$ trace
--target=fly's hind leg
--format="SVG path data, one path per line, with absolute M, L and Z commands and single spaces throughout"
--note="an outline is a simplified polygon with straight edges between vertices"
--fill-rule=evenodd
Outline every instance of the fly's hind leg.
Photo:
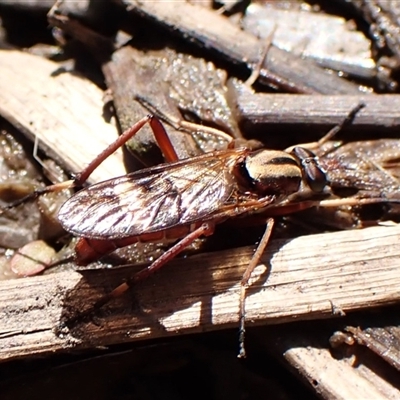
M 270 217 L 267 221 L 266 228 L 264 234 L 261 239 L 253 256 L 243 275 L 241 282 L 240 292 L 239 315 L 239 351 L 238 358 L 245 358 L 246 354 L 244 342 L 245 340 L 245 321 L 246 315 L 245 309 L 246 291 L 248 284 L 250 278 L 252 273 L 257 265 L 269 241 L 272 231 L 274 224 L 274 219 Z
M 136 283 L 146 279 L 161 268 L 168 262 L 174 258 L 180 253 L 194 242 L 194 241 L 202 236 L 208 236 L 214 233 L 214 224 L 210 222 L 206 222 L 179 241 L 164 253 L 151 264 L 134 275 L 125 282 L 112 291 L 109 296 L 111 298 L 118 297 Z
M 149 124 L 154 134 L 158 144 L 167 162 L 171 162 L 178 161 L 178 157 L 174 148 L 165 129 L 159 120 L 153 115 L 147 115 L 124 132 L 100 154 L 87 165 L 85 169 L 76 175 L 73 181 L 75 186 L 80 186 L 87 181 L 87 180 L 93 172 L 99 165 L 119 148 L 121 147 L 137 133 L 144 125 Z
M 208 236 L 213 234 L 215 225 L 211 222 L 206 222 L 183 238 L 170 248 L 152 263 L 129 278 L 110 292 L 109 294 L 105 295 L 86 311 L 79 313 L 76 317 L 68 319 L 64 324 L 70 327 L 78 321 L 80 321 L 111 301 L 111 300 L 120 296 L 129 290 L 132 286 L 141 281 L 146 279 L 160 269 L 194 242 L 194 241 L 202 236 Z

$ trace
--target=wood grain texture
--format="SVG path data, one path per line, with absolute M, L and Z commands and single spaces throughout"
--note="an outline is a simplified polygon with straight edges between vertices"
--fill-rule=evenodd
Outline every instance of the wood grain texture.
M 400 391 L 373 370 L 377 367 L 376 363 L 368 364 L 364 364 L 358 359 L 357 361 L 355 356 L 341 359 L 335 359 L 332 355 L 330 350 L 326 348 L 320 348 L 311 346 L 295 346 L 284 353 L 285 359 L 291 364 L 293 368 L 299 371 L 303 376 L 322 398 L 327 399 L 360 399 L 358 400 L 371 399 L 381 400 L 390 399 L 398 399 L 400 396 Z M 358 364 L 356 368 L 354 364 Z
M 238 325 L 239 281 L 253 253 L 254 248 L 241 248 L 233 250 L 200 255 L 175 260 L 154 276 L 136 287 L 128 294 L 112 302 L 91 316 L 89 321 L 73 325 L 61 334 L 55 332 L 60 323 L 86 309 L 104 294 L 109 292 L 125 277 L 132 272 L 133 268 L 124 268 L 93 271 L 69 271 L 23 279 L 0 282 L 0 360 L 4 360 L 44 353 L 64 351 L 118 343 L 232 327 Z M 306 236 L 287 241 L 273 241 L 253 275 L 246 302 L 248 324 L 273 324 L 296 320 L 337 317 L 346 312 L 400 302 L 400 256 L 400 226 L 393 226 Z
M 111 124 L 106 122 L 103 115 L 103 92 L 88 80 L 62 70 L 59 64 L 27 53 L 16 51 L 0 50 L 0 114 L 25 134 L 31 140 L 39 139 L 39 146 L 52 158 L 59 162 L 70 171 L 78 172 L 118 136 L 116 128 Z M 92 174 L 91 180 L 94 182 L 121 175 L 126 173 L 122 159 L 122 151 L 118 151 L 110 157 Z
M 358 336 L 349 335 L 356 340 L 330 346 L 332 333 L 342 333 L 347 320 L 356 323 L 378 321 L 380 325 L 384 319 L 397 321 L 396 311 L 399 307 L 389 307 L 381 312 L 358 313 L 340 321 L 309 321 L 297 324 L 264 327 L 251 331 L 249 348 L 251 343 L 256 343 L 259 352 L 261 348 L 272 354 L 308 384 L 324 399 L 398 399 L 400 395 L 398 372 L 387 363 L 363 346 L 365 344 Z M 385 343 L 391 347 L 397 343 L 389 340 Z
M 400 106 L 400 95 L 374 95 L 354 96 L 340 95 L 336 96 L 314 95 L 276 94 L 254 93 L 243 85 L 236 86 L 236 93 L 235 106 L 238 116 L 242 123 L 261 124 L 267 124 L 271 127 L 275 124 L 296 125 L 307 124 L 311 129 L 315 126 L 334 126 L 341 123 L 355 106 L 361 102 L 365 104 L 365 108 L 358 112 L 349 129 L 358 129 L 362 127 L 391 129 L 395 131 L 400 126 L 400 119 L 397 111 Z

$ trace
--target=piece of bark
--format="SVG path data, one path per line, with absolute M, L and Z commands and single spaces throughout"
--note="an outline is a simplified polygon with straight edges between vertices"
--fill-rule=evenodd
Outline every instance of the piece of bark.
M 0 50 L 0 74 L 2 78 L 0 82 L 0 114 L 21 131 L 32 141 L 39 140 L 39 147 L 50 157 L 54 159 L 70 171 L 79 172 L 114 140 L 118 137 L 117 129 L 111 124 L 106 122 L 103 115 L 103 92 L 88 80 L 62 70 L 59 64 L 24 52 Z M 126 173 L 123 163 L 122 151 L 118 150 L 97 168 L 91 177 L 91 181 L 100 181 Z
M 274 128 L 285 126 L 293 131 L 297 128 L 306 127 L 310 131 L 334 126 L 340 124 L 354 107 L 361 102 L 367 106 L 359 111 L 350 125 L 345 128 L 353 132 L 360 130 L 374 130 L 384 137 L 385 134 L 396 134 L 400 124 L 400 119 L 396 110 L 400 107 L 400 95 L 378 95 L 340 96 L 279 94 L 254 93 L 245 86 L 234 83 L 230 86 L 231 104 L 236 110 L 237 117 L 241 125 L 249 132 L 253 127 L 258 130 L 265 129 L 271 134 Z M 297 141 L 303 142 L 300 136 Z
M 187 3 L 179 3 L 179 12 L 177 12 L 176 4 L 168 1 L 151 1 L 121 0 L 129 13 L 138 14 L 158 23 L 173 32 L 196 43 L 203 48 L 210 49 L 224 57 L 234 64 L 251 69 L 258 65 L 267 45 L 264 41 L 258 39 L 254 36 L 243 31 L 221 15 L 208 9 Z M 298 93 L 345 94 L 356 94 L 360 92 L 360 87 L 325 71 L 314 64 L 275 47 L 271 46 L 268 50 L 266 57 L 260 72 L 260 78 L 269 82 L 272 86 L 276 86 L 286 91 Z
M 224 86 L 222 80 L 223 71 L 216 68 L 202 59 L 178 52 L 174 48 L 166 47 L 160 50 L 139 50 L 131 46 L 125 46 L 113 52 L 111 62 L 104 63 L 102 67 L 108 88 L 111 90 L 118 119 L 122 128 L 127 129 L 149 112 L 136 99 L 145 99 L 158 111 L 163 115 L 169 115 L 177 121 L 183 120 L 178 108 L 183 114 L 186 112 L 196 116 L 206 123 L 206 118 L 227 128 L 231 127 L 240 135 L 231 111 L 224 99 Z M 176 129 L 168 124 L 167 131 L 179 159 L 191 157 L 198 155 L 203 151 L 210 151 L 226 148 L 228 144 L 215 135 L 208 134 L 208 140 L 202 140 L 209 146 L 204 149 L 194 135 Z M 164 162 L 149 125 L 145 127 L 126 144 L 138 158 L 146 165 L 154 165 L 154 161 Z M 201 134 L 202 127 L 198 125 L 197 135 Z M 206 83 L 199 83 L 200 78 Z M 191 78 L 197 74 L 196 80 Z M 174 89 L 177 93 L 173 97 Z
M 370 23 L 371 37 L 375 40 L 377 48 L 382 48 L 386 44 L 396 57 L 400 59 L 400 45 L 399 34 L 400 28 L 399 23 L 400 9 L 398 1 L 376 0 L 363 1 L 361 0 L 349 0 L 345 3 L 350 3 L 354 6 L 364 19 Z
M 51 7 L 55 2 L 52 0 L 27 0 L 29 1 L 23 0 L 17 0 L 11 2 L 7 0 L 0 0 L 0 5 L 2 9 L 18 11 L 29 11 L 33 13 L 36 12 L 46 13 Z
M 128 274 L 132 274 L 132 268 L 80 272 L 70 271 L 18 280 L 0 282 L 0 360 L 4 360 L 44 353 L 91 347 L 237 326 L 241 277 L 253 253 L 252 247 L 194 256 L 186 259 L 176 259 L 152 278 L 135 287 L 133 291 L 97 311 L 90 322 L 80 322 L 56 335 L 56 330 L 60 323 L 86 309 L 105 293 L 109 293 Z M 306 236 L 288 241 L 273 241 L 253 274 L 246 302 L 247 321 L 257 324 L 270 324 L 305 319 L 337 317 L 339 309 L 345 312 L 400 302 L 398 270 L 400 266 L 400 226 L 393 226 Z

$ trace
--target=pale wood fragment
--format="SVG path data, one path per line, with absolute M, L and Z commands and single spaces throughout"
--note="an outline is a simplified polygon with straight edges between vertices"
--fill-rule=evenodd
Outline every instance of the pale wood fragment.
M 362 364 L 357 360 L 355 356 L 341 359 L 335 359 L 332 355 L 329 349 L 310 346 L 300 346 L 291 348 L 284 353 L 285 359 L 308 380 L 311 385 L 324 399 L 341 399 L 345 400 L 349 399 L 356 400 L 372 399 L 376 400 L 397 399 L 400 397 L 400 391 L 373 370 L 374 366 Z
M 88 308 L 103 294 L 107 293 L 132 272 L 132 268 L 77 272 L 70 271 L 23 279 L 0 282 L 0 361 L 35 354 L 90 347 L 238 326 L 239 282 L 253 252 L 254 248 L 240 248 L 233 250 L 200 255 L 175 260 L 154 276 L 136 287 L 132 292 L 114 301 L 96 313 L 91 322 L 79 323 L 61 336 L 55 334 L 55 328 L 66 318 Z M 293 240 L 272 242 L 252 278 L 246 302 L 248 324 L 272 324 L 304 319 L 338 317 L 344 312 L 400 302 L 400 225 L 305 236 Z
M 5 50 L 0 50 L 0 114 L 24 133 L 27 137 L 33 141 L 38 137 L 40 147 L 52 158 L 59 162 L 70 171 L 78 172 L 118 136 L 116 128 L 111 124 L 106 122 L 103 115 L 103 92 L 88 80 L 61 69 L 59 64 L 43 58 L 19 51 Z M 91 178 L 93 182 L 115 177 L 126 173 L 123 163 L 122 151 L 119 150 L 105 161 L 93 174 Z

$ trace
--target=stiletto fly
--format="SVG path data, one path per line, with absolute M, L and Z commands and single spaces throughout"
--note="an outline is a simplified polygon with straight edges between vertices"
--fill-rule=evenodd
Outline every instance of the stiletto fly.
M 145 169 L 92 185 L 79 191 L 62 205 L 58 217 L 65 230 L 79 237 L 75 250 L 77 264 L 86 265 L 119 248 L 138 242 L 176 242 L 171 247 L 150 265 L 129 278 L 93 307 L 99 307 L 124 292 L 135 283 L 144 279 L 159 269 L 185 249 L 199 237 L 212 235 L 216 225 L 232 218 L 251 218 L 266 226 L 265 232 L 241 281 L 240 308 L 240 357 L 245 356 L 244 342 L 245 322 L 245 292 L 249 279 L 267 244 L 271 233 L 275 216 L 284 215 L 315 206 L 334 207 L 342 205 L 357 205 L 389 201 L 385 198 L 352 198 L 333 199 L 326 173 L 319 163 L 317 156 L 307 147 L 295 147 L 289 151 L 265 150 L 253 151 L 247 148 L 230 148 L 178 161 L 176 153 L 162 124 L 156 117 L 149 115 L 138 122 L 123 134 L 97 157 L 80 173 L 73 180 L 50 186 L 33 194 L 29 198 L 35 197 L 47 192 L 81 186 L 100 163 L 139 131 L 145 124 L 149 123 L 163 153 L 167 163 Z M 351 112 L 353 116 L 361 107 Z

